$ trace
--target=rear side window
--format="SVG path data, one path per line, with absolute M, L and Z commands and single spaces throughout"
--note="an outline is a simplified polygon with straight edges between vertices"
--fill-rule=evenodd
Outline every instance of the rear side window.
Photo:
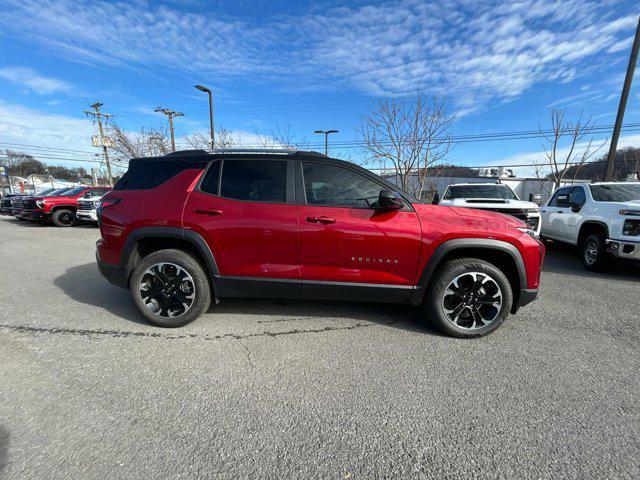
M 113 190 L 127 190 L 150 189 L 158 186 L 191 166 L 185 162 L 161 160 L 157 160 L 142 162 L 132 169 L 130 168 L 118 182 Z M 191 168 L 196 168 L 192 165 Z
M 212 194 L 217 195 L 219 194 L 219 181 L 220 165 L 220 161 L 216 161 L 211 164 L 204 177 L 201 183 L 200 188 L 201 191 Z
M 256 160 L 230 160 L 224 162 L 222 169 L 221 188 L 221 196 L 232 199 L 270 203 L 286 203 L 286 190 L 287 162 L 270 160 L 266 161 Z

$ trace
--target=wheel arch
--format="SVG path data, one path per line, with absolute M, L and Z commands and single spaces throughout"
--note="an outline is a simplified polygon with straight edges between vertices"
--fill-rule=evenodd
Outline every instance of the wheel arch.
M 202 236 L 195 232 L 176 227 L 144 227 L 133 231 L 128 236 L 123 248 L 120 261 L 120 265 L 125 274 L 127 286 L 132 272 L 140 261 L 148 255 L 156 251 L 166 249 L 177 249 L 186 251 L 194 255 L 202 264 L 212 282 L 219 273 L 216 261 L 210 248 Z
M 56 205 L 51 208 L 51 213 L 53 213 L 59 210 L 63 209 L 67 210 L 71 210 L 74 212 L 78 211 L 77 210 L 77 206 L 75 205 L 68 204 L 65 204 L 61 205 Z
M 526 269 L 521 254 L 513 244 L 495 239 L 471 238 L 455 239 L 447 241 L 438 246 L 427 262 L 420 277 L 417 288 L 409 301 L 415 305 L 422 303 L 431 279 L 439 267 L 449 260 L 468 257 L 482 259 L 494 265 L 504 272 L 508 279 L 511 286 L 514 299 L 512 313 L 518 308 L 521 289 L 527 289 L 527 278 Z
M 595 233 L 603 233 L 608 239 L 609 235 L 609 231 L 608 226 L 605 222 L 597 220 L 586 220 L 581 224 L 577 239 L 577 245 L 580 246 L 586 237 Z

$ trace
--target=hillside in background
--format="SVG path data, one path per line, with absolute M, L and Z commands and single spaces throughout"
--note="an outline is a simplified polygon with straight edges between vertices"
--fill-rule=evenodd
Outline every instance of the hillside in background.
M 616 152 L 616 158 L 614 166 L 614 180 L 619 181 L 627 180 L 628 176 L 640 170 L 640 148 L 629 147 Z M 569 179 L 574 177 L 576 170 L 579 170 L 576 176 L 576 179 L 599 181 L 603 180 L 606 167 L 606 154 L 594 162 L 586 164 L 583 167 L 573 166 L 568 169 L 565 178 Z

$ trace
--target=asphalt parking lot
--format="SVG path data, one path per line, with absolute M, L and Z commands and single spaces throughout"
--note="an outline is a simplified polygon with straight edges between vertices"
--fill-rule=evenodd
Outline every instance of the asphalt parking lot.
M 640 478 L 640 332 L 640 268 L 616 267 L 608 274 L 588 274 L 569 249 L 549 249 L 545 266 L 540 299 L 510 318 L 500 330 L 486 338 L 468 341 L 443 337 L 425 325 L 418 310 L 405 306 L 324 302 L 226 300 L 198 321 L 176 331 L 148 326 L 136 312 L 126 292 L 110 285 L 97 273 L 93 246 L 100 233 L 94 227 L 57 228 L 40 226 L 0 216 L 0 479 L 74 478 L 348 478 Z

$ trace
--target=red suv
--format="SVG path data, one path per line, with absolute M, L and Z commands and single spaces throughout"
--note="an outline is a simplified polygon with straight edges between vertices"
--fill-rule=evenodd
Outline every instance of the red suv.
M 230 152 L 211 154 L 201 151 L 184 151 L 157 158 L 133 159 L 127 172 L 97 208 L 102 238 L 97 243 L 97 261 L 102 274 L 113 284 L 129 289 L 137 307 L 150 322 L 163 327 L 181 327 L 208 310 L 212 298 L 249 297 L 328 299 L 408 303 L 425 308 L 426 316 L 445 332 L 458 337 L 477 337 L 497 329 L 508 315 L 537 297 L 544 247 L 523 222 L 503 214 L 469 209 L 423 204 L 393 184 L 356 165 L 309 152 Z
M 57 190 L 46 196 L 33 197 L 22 203 L 23 217 L 45 223 L 52 223 L 56 226 L 61 227 L 67 227 L 71 226 L 76 222 L 77 202 L 79 198 L 93 196 L 99 196 L 111 190 L 106 187 L 91 187 L 82 185 L 76 187 Z

